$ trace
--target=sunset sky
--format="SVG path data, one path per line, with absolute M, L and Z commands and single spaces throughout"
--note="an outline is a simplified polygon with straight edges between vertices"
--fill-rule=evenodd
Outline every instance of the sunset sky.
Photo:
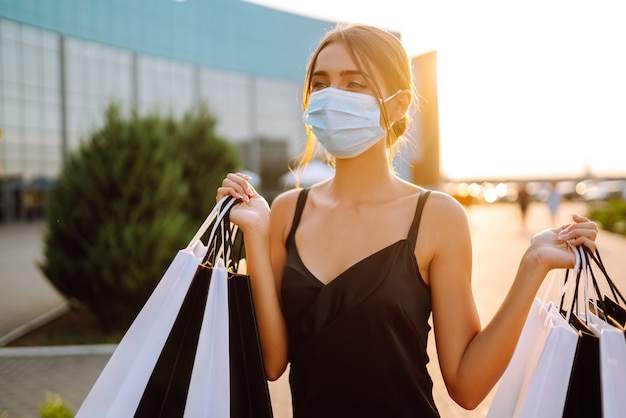
M 253 0 L 259 4 L 322 19 L 367 23 L 398 31 L 410 56 L 436 50 L 438 58 L 441 156 L 442 172 L 452 178 L 513 176 L 578 175 L 588 168 L 597 175 L 626 175 L 626 23 L 626 5 L 623 1 L 529 0 L 521 2 L 444 0 L 438 1 L 412 0 L 389 0 L 374 2 L 359 0 Z

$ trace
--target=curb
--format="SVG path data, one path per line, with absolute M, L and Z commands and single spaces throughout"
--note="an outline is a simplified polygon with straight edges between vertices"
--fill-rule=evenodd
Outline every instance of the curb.
M 38 328 L 44 325 L 66 313 L 69 309 L 69 304 L 65 301 L 64 303 L 56 307 L 34 319 L 24 324 L 4 335 L 0 337 L 0 347 L 4 346 L 26 334 L 33 330 Z
M 117 347 L 117 344 L 102 344 L 98 345 L 83 345 L 61 346 L 24 347 L 0 348 L 0 357 L 31 357 L 54 356 L 94 355 L 111 355 Z

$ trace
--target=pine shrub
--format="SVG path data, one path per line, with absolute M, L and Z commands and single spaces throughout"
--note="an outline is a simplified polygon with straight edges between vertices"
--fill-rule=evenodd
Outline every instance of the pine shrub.
M 44 259 L 40 267 L 51 283 L 66 296 L 83 302 L 98 318 L 106 331 L 123 331 L 128 327 L 147 299 L 179 249 L 187 244 L 215 203 L 215 191 L 226 173 L 240 168 L 239 156 L 235 148 L 215 133 L 216 121 L 205 106 L 179 120 L 157 115 L 123 117 L 117 105 L 111 105 L 107 111 L 104 126 L 93 132 L 69 158 L 50 194 L 46 216 L 47 229 L 44 244 Z

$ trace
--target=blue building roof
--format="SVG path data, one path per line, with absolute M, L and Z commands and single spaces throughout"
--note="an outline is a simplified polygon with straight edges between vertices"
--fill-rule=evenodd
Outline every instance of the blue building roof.
M 182 2 L 166 0 L 0 0 L 0 16 L 9 19 L 65 35 L 138 52 L 229 70 L 288 79 L 299 80 L 303 78 L 308 58 L 321 37 L 334 23 L 279 11 L 239 0 L 189 0 Z

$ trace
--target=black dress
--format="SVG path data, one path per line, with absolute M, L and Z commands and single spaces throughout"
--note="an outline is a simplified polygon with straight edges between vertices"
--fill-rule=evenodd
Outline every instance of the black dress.
M 421 277 L 414 253 L 421 214 L 429 191 L 421 192 L 414 219 L 406 239 L 400 240 L 372 254 L 354 265 L 326 285 L 319 281 L 303 264 L 295 244 L 295 235 L 308 194 L 308 189 L 303 189 L 299 195 L 292 227 L 286 243 L 288 252 L 282 283 L 282 300 L 289 338 L 290 382 L 293 402 L 294 418 L 313 417 L 439 417 L 432 395 L 432 381 L 425 367 L 429 361 L 426 350 L 431 310 L 430 290 Z

